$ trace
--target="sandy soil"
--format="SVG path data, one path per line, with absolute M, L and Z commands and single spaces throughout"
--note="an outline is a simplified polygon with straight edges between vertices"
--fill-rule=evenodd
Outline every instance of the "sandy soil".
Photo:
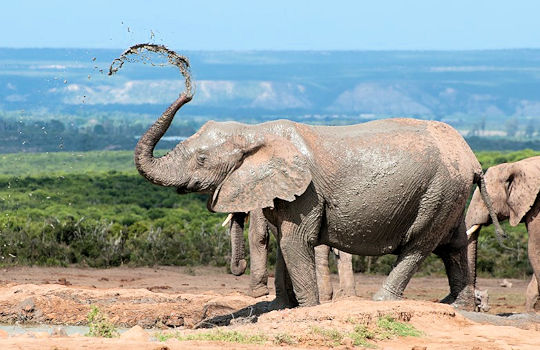
M 405 337 L 369 340 L 375 347 L 387 349 L 540 349 L 540 317 L 520 314 L 524 309 L 524 292 L 528 281 L 511 279 L 512 288 L 500 287 L 500 280 L 479 279 L 479 287 L 490 291 L 491 315 L 456 312 L 452 307 L 432 302 L 445 296 L 448 290 L 446 278 L 413 278 L 406 291 L 406 300 L 395 302 L 373 302 L 369 299 L 382 283 L 383 276 L 356 275 L 358 297 L 340 300 L 314 307 L 268 312 L 263 312 L 272 296 L 253 299 L 246 294 L 250 276 L 234 277 L 217 268 L 181 268 L 175 267 L 98 269 L 18 267 L 0 270 L 0 323 L 9 324 L 86 325 L 88 311 L 94 305 L 104 312 L 116 326 L 130 329 L 118 338 L 110 339 L 88 337 L 78 334 L 66 336 L 53 336 L 48 332 L 27 332 L 18 336 L 0 331 L 0 349 L 187 349 L 243 349 L 291 347 L 300 348 L 352 348 L 350 334 L 358 324 L 373 330 L 379 317 L 387 315 L 412 325 L 424 334 L 419 337 Z M 225 331 L 263 337 L 263 344 L 242 344 L 226 342 L 160 340 L 162 335 L 175 334 L 191 335 L 216 331 L 203 328 L 216 326 Z M 329 340 L 327 331 L 342 334 L 334 340 Z

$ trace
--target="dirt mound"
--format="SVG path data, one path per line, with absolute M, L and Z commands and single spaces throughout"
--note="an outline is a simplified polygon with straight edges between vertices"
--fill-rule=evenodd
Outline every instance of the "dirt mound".
M 68 287 L 58 284 L 36 285 L 28 284 L 6 286 L 0 290 L 0 322 L 9 324 L 18 323 L 34 324 L 38 323 L 80 325 L 86 325 L 88 312 L 92 306 L 96 306 L 104 313 L 108 315 L 111 322 L 120 327 L 130 327 L 138 325 L 144 328 L 192 327 L 203 319 L 230 313 L 253 304 L 257 301 L 249 296 L 235 295 L 222 296 L 217 294 L 168 294 L 150 291 L 146 289 L 88 289 L 77 287 Z
M 74 269 L 15 268 L 5 270 L 0 285 L 0 323 L 29 324 L 86 325 L 91 306 L 96 306 L 117 326 L 134 328 L 115 339 L 95 338 L 72 334 L 68 336 L 61 330 L 27 332 L 21 335 L 8 334 L 0 330 L 0 349 L 109 349 L 114 348 L 147 349 L 243 349 L 292 347 L 297 348 L 338 348 L 347 349 L 363 345 L 375 346 L 384 349 L 538 349 L 540 342 L 540 320 L 530 315 L 508 313 L 512 310 L 523 308 L 521 296 L 527 281 L 513 280 L 515 288 L 497 289 L 498 281 L 482 280 L 483 284 L 491 285 L 499 311 L 507 312 L 507 317 L 484 314 L 458 312 L 450 306 L 432 302 L 447 293 L 447 281 L 441 278 L 416 278 L 411 281 L 405 297 L 423 299 L 391 302 L 374 302 L 368 299 L 383 279 L 375 276 L 357 276 L 357 289 L 361 297 L 348 298 L 317 306 L 268 312 L 267 308 L 272 296 L 254 299 L 246 295 L 249 276 L 236 277 L 224 274 L 220 269 L 183 269 L 175 268 L 133 269 L 123 268 L 102 270 Z

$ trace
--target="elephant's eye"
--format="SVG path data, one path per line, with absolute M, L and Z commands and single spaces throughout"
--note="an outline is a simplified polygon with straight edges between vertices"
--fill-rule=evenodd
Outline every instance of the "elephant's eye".
M 207 158 L 208 157 L 204 154 L 200 153 L 196 155 L 196 162 L 197 160 L 198 165 L 203 166 Z

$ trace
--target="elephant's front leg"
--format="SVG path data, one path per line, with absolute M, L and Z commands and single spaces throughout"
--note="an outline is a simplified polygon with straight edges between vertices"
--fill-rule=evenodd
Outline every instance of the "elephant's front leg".
M 284 260 L 292 282 L 295 295 L 300 306 L 310 306 L 319 304 L 319 297 L 316 278 L 315 265 L 315 258 L 314 247 L 318 240 L 323 209 L 323 205 L 317 201 L 317 197 L 313 190 L 309 188 L 303 195 L 292 202 L 288 202 L 280 201 L 276 207 L 280 221 L 280 245 Z
M 287 308 L 292 308 L 298 306 L 298 302 L 295 297 L 290 277 L 285 266 L 285 262 L 278 242 L 277 256 L 276 260 L 275 273 L 275 283 L 276 297 L 271 303 L 269 307 L 270 310 L 277 310 Z M 277 235 L 278 241 L 279 243 L 279 235 Z
M 292 282 L 295 295 L 300 306 L 311 306 L 319 304 L 319 297 L 315 269 L 315 259 L 314 248 L 312 244 L 298 237 L 293 237 L 297 235 L 293 231 L 281 239 L 281 247 L 286 266 Z

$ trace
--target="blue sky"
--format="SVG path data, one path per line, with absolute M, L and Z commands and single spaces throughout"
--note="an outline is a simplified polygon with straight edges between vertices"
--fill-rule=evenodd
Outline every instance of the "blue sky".
M 0 17 L 0 47 L 66 47 L 89 48 L 124 48 L 135 43 L 151 41 L 164 44 L 174 49 L 193 50 L 390 50 L 401 49 L 424 50 L 493 49 L 510 48 L 540 48 L 540 1 L 461 0 L 443 1 L 436 0 L 306 1 L 302 0 L 238 1 L 193 0 L 189 1 L 111 0 L 84 1 L 42 0 L 38 1 L 8 0 L 2 2 Z

